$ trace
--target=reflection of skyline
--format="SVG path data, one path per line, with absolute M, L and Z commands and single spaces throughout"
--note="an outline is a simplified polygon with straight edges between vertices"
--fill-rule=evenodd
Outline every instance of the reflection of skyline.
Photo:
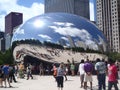
M 43 43 L 45 41 L 51 42 L 54 43 L 59 43 L 60 45 L 74 47 L 80 47 L 87 48 L 95 50 L 101 49 L 98 47 L 101 47 L 101 43 L 102 43 L 105 51 L 106 44 L 105 46 L 105 41 L 104 37 L 100 31 L 99 31 L 97 27 L 92 24 L 88 21 L 80 17 L 75 16 L 70 14 L 60 13 L 56 13 L 54 14 L 47 14 L 38 16 L 33 18 L 29 20 L 21 27 L 16 31 L 13 37 L 13 41 L 20 40 L 24 40 L 32 38 L 36 39 Z M 35 25 L 31 25 L 38 19 L 40 21 L 44 23 L 44 25 L 40 27 L 35 27 Z M 81 46 L 80 44 L 81 42 Z

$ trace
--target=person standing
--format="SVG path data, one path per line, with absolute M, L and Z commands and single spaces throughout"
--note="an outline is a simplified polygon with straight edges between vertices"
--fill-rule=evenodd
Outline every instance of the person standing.
M 80 75 L 81 87 L 82 88 L 83 87 L 84 79 L 84 73 L 85 75 L 84 66 L 84 60 L 82 59 L 79 65 L 79 67 L 78 71 Z
M 57 68 L 55 64 L 53 64 L 53 69 L 52 67 L 53 75 L 54 79 L 55 77 L 55 82 L 56 80 L 57 72 Z
M 117 82 L 118 84 L 117 76 L 118 78 L 117 66 L 115 65 L 115 61 L 111 59 L 108 60 L 108 61 L 110 65 L 109 67 L 108 65 L 108 90 L 112 90 L 112 86 L 114 86 L 115 90 L 118 90 Z
M 89 80 L 90 84 L 90 89 L 92 90 L 92 76 L 93 66 L 91 62 L 89 60 L 88 58 L 84 65 L 85 74 L 84 81 L 84 89 L 87 89 L 87 83 Z
M 7 87 L 6 83 L 6 79 L 9 85 L 9 87 L 13 87 L 10 85 L 9 74 L 9 65 L 7 64 L 3 66 L 2 69 L 4 76 L 5 88 Z
M 0 86 L 2 89 L 3 85 L 3 75 L 2 66 L 0 66 Z
M 102 86 L 104 90 L 106 90 L 106 83 L 105 85 L 106 79 L 106 66 L 104 61 L 101 61 L 98 57 L 96 61 L 98 62 L 95 64 L 95 68 L 97 75 L 98 83 L 98 87 L 99 89 L 97 90 L 102 90 Z
M 65 71 L 64 70 L 64 64 L 62 62 L 57 70 L 57 75 L 56 79 L 58 88 L 58 90 L 61 90 L 59 89 L 63 90 L 63 86 L 64 78 Z

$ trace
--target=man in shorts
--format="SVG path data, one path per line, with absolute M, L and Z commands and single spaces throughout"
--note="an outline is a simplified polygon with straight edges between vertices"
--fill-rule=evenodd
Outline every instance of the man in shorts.
M 90 86 L 91 90 L 92 90 L 92 76 L 93 66 L 91 62 L 90 62 L 88 58 L 84 65 L 85 74 L 84 79 L 84 89 L 87 89 L 87 82 L 89 81 L 90 82 Z

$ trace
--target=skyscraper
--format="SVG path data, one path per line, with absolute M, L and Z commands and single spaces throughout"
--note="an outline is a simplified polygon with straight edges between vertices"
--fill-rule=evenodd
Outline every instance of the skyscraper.
M 21 13 L 16 12 L 13 12 L 9 13 L 9 14 L 5 16 L 5 34 L 12 34 L 13 33 L 13 29 L 21 24 L 22 24 L 23 20 L 23 14 Z
M 0 30 L 0 51 L 4 52 L 5 50 L 5 41 L 4 36 L 4 32 L 1 32 Z
M 74 14 L 79 15 L 88 19 L 90 19 L 89 8 L 89 0 L 45 0 L 45 13 L 52 12 L 63 12 L 70 13 Z
M 120 52 L 120 0 L 97 0 L 97 23 L 98 27 L 102 30 L 108 41 L 109 46 L 110 50 L 111 51 L 116 52 Z
M 9 49 L 11 45 L 11 39 L 13 34 L 13 30 L 21 24 L 22 24 L 23 20 L 23 14 L 21 13 L 16 12 L 13 12 L 9 13 L 9 14 L 5 16 L 5 50 Z

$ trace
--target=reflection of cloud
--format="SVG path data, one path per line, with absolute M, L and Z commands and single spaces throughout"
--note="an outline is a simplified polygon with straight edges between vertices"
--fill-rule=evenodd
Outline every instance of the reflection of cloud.
M 19 29 L 21 30 L 16 30 L 15 34 L 16 33 L 17 34 L 25 34 L 24 31 L 24 29 Z
M 47 35 L 39 34 L 38 36 L 42 37 L 44 39 L 51 40 L 52 38 L 51 37 Z
M 54 22 L 54 24 L 60 26 L 65 26 L 63 27 L 67 26 L 68 27 L 74 25 L 73 23 L 65 22 L 67 23 L 59 22 Z
M 85 44 L 89 46 L 90 44 L 91 46 L 91 48 L 98 48 L 95 42 L 93 41 L 92 36 L 87 30 L 83 29 L 81 29 L 73 27 L 74 26 L 76 26 L 74 24 L 67 22 L 68 23 L 60 22 L 54 22 L 55 25 L 53 26 L 48 26 L 51 28 L 57 33 L 58 33 L 65 36 L 78 37 L 81 38 L 82 42 L 83 40 Z M 63 37 L 62 38 L 66 40 L 66 39 L 67 38 Z
M 68 38 L 64 37 L 61 37 L 61 39 L 68 41 Z

